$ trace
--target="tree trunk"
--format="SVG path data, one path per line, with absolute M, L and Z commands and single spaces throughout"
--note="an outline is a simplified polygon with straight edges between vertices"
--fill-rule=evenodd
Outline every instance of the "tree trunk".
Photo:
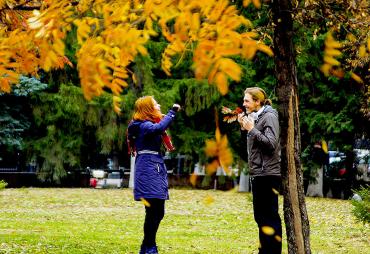
M 306 209 L 303 182 L 303 177 L 300 160 L 300 149 L 301 151 L 299 120 L 298 98 L 297 91 L 298 87 L 297 74 L 294 50 L 292 38 L 293 34 L 293 22 L 292 18 L 293 12 L 291 0 L 274 0 L 272 4 L 274 24 L 275 24 L 274 39 L 274 46 L 277 83 L 277 94 L 279 106 L 279 115 L 281 131 L 281 165 L 283 186 L 284 204 L 284 215 L 288 245 L 288 253 L 311 253 L 309 235 L 309 223 Z

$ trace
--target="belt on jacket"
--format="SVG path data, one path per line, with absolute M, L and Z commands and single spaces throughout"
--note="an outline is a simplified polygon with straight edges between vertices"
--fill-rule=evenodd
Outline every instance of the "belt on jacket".
M 150 154 L 159 155 L 159 152 L 155 151 L 147 150 L 142 150 L 137 152 L 138 155 L 145 154 Z

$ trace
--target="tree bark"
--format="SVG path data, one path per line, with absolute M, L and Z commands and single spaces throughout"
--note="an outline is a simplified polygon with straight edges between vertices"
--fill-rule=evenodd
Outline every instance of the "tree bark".
M 273 17 L 275 26 L 274 37 L 275 69 L 277 80 L 277 93 L 279 108 L 279 115 L 281 131 L 280 135 L 281 141 L 281 154 L 282 186 L 284 198 L 284 215 L 288 245 L 288 253 L 311 253 L 309 235 L 309 223 L 306 209 L 303 182 L 303 177 L 300 159 L 301 148 L 299 120 L 298 97 L 297 93 L 298 87 L 297 74 L 293 42 L 293 18 L 292 20 L 293 10 L 291 0 L 274 0 L 272 3 Z

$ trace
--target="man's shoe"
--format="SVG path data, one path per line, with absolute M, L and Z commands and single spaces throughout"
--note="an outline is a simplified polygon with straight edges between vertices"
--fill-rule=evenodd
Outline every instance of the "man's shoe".
M 146 250 L 145 254 L 158 254 L 158 251 L 157 246 L 153 246 L 151 247 L 147 247 Z

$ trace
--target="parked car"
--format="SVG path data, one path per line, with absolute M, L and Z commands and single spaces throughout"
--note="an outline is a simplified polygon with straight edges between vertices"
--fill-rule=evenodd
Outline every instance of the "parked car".
M 357 170 L 356 179 L 357 180 L 359 181 L 370 182 L 370 150 L 364 149 L 354 149 L 356 153 L 355 166 Z
M 345 166 L 345 161 L 346 157 L 344 153 L 343 152 L 335 151 L 329 151 L 329 164 L 325 175 L 327 176 L 325 177 L 338 178 L 342 178 L 346 176 L 347 170 Z
M 122 182 L 121 173 L 119 172 L 113 172 L 109 173 L 107 179 L 106 177 L 105 181 L 106 179 L 104 188 L 121 188 L 122 186 Z
M 94 188 L 121 188 L 123 180 L 120 172 L 112 172 L 108 173 L 107 171 L 103 170 L 91 170 L 90 186 Z

